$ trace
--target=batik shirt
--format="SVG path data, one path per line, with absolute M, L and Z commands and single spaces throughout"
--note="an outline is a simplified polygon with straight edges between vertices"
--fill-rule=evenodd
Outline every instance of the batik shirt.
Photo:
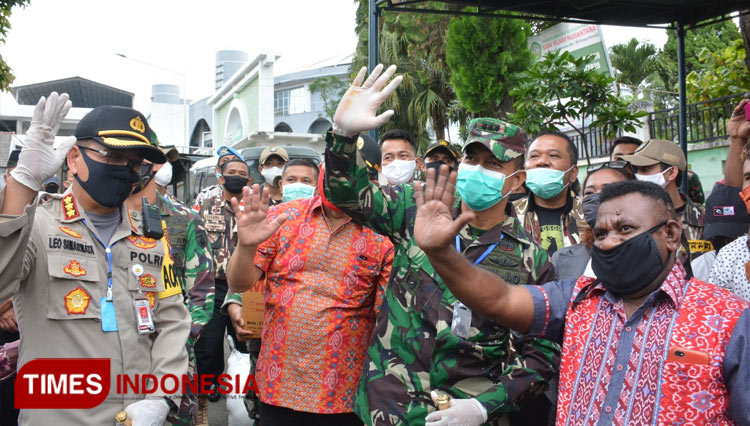
M 349 220 L 337 229 L 331 229 L 319 197 L 297 200 L 269 208 L 268 217 L 270 222 L 284 212 L 291 216 L 276 233 L 258 247 L 255 263 L 265 274 L 265 308 L 261 347 L 255 376 L 259 389 L 260 400 L 265 403 L 298 411 L 327 414 L 352 412 L 354 393 L 362 371 L 370 335 L 383 297 L 393 258 L 393 247 L 387 238 Z
M 747 302 L 714 285 L 694 279 L 687 280 L 685 270 L 678 260 L 660 287 L 650 294 L 641 307 L 628 317 L 622 300 L 589 277 L 529 287 L 534 305 L 531 333 L 542 335 L 564 342 L 558 395 L 557 425 L 715 425 L 750 424 L 750 393 L 746 391 L 750 376 L 750 319 Z
M 559 346 L 544 339 L 520 339 L 513 345 L 514 338 L 509 330 L 476 313 L 472 313 L 469 336 L 464 338 L 452 333 L 451 326 L 456 298 L 445 285 L 412 237 L 416 208 L 411 185 L 380 187 L 369 181 L 366 166 L 357 152 L 355 140 L 329 134 L 326 155 L 326 194 L 329 199 L 357 220 L 390 237 L 395 249 L 393 267 L 384 303 L 376 323 L 356 397 L 355 411 L 367 425 L 424 425 L 426 415 L 436 409 L 430 397 L 431 389 L 449 393 L 454 398 L 476 398 L 487 410 L 490 424 L 502 424 L 506 413 L 518 411 L 523 402 L 540 395 L 555 372 L 559 354 Z M 529 240 L 517 220 L 509 218 L 477 239 L 472 238 L 467 227 L 459 237 L 459 246 L 469 261 L 475 261 L 493 244 L 497 243 L 479 266 L 517 284 L 543 283 L 555 277 L 545 251 Z

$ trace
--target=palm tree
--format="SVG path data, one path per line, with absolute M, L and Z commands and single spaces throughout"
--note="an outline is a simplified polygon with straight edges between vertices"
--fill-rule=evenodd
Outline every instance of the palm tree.
M 634 97 L 638 97 L 638 87 L 654 70 L 655 56 L 657 52 L 656 47 L 649 43 L 640 44 L 636 38 L 632 38 L 627 44 L 618 44 L 611 47 L 611 61 L 613 66 L 617 71 L 615 76 L 617 83 L 621 83 L 631 87 Z

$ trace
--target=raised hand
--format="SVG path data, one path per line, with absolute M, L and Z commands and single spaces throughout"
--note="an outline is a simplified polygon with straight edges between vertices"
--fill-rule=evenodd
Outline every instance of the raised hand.
M 18 182 L 34 191 L 39 191 L 43 182 L 55 174 L 61 167 L 67 153 L 76 140 L 73 136 L 59 140 L 55 145 L 55 138 L 64 118 L 72 106 L 67 93 L 60 95 L 53 91 L 48 98 L 41 97 L 33 111 L 31 124 L 25 136 L 24 145 L 20 154 L 17 167 L 11 173 L 14 179 Z
M 740 138 L 745 142 L 750 136 L 750 121 L 747 120 L 745 114 L 745 105 L 750 102 L 748 99 L 743 99 L 734 110 L 728 124 L 728 132 L 731 138 Z
M 252 196 L 250 193 L 250 188 L 246 186 L 243 189 L 243 207 L 241 208 L 236 198 L 231 198 L 231 203 L 237 222 L 238 242 L 238 246 L 243 246 L 249 248 L 253 248 L 266 240 L 278 230 L 281 225 L 289 218 L 288 214 L 281 214 L 274 220 L 270 222 L 267 219 L 267 213 L 270 195 L 268 187 L 264 187 L 261 195 L 259 184 L 254 184 Z
M 414 187 L 417 210 L 414 227 L 414 237 L 419 247 L 427 253 L 439 251 L 451 246 L 455 240 L 455 237 L 466 224 L 475 217 L 472 211 L 466 211 L 454 220 L 452 216 L 451 211 L 453 205 L 457 175 L 456 171 L 449 173 L 448 165 L 441 165 L 437 179 L 435 179 L 435 169 L 428 169 L 424 187 L 417 182 Z
M 394 113 L 393 109 L 386 111 L 380 115 L 376 115 L 378 109 L 388 97 L 400 84 L 403 76 L 398 76 L 388 83 L 396 70 L 396 66 L 392 65 L 381 75 L 383 65 L 379 64 L 363 84 L 364 77 L 366 72 L 366 67 L 361 68 L 353 82 L 340 101 L 334 116 L 333 131 L 343 136 L 352 137 L 363 131 L 377 128 L 388 122 Z

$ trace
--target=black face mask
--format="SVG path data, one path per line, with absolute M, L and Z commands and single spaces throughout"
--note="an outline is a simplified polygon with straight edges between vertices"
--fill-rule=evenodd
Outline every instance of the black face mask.
M 129 165 L 117 166 L 109 165 L 90 159 L 84 150 L 80 150 L 82 156 L 88 168 L 88 179 L 85 183 L 75 174 L 75 178 L 81 186 L 92 198 L 96 202 L 104 207 L 113 208 L 121 206 L 130 194 L 134 183 L 138 181 L 138 174 L 134 172 Z
M 141 166 L 141 170 L 138 176 L 138 180 L 131 193 L 134 194 L 141 192 L 150 182 L 153 178 L 157 172 L 153 172 L 153 163 L 143 163 Z
M 594 228 L 596 222 L 596 218 L 598 211 L 600 203 L 600 194 L 596 193 L 588 196 L 582 200 L 582 207 L 585 220 L 590 228 Z
M 236 175 L 230 176 L 223 176 L 225 180 L 224 187 L 227 191 L 233 194 L 238 194 L 242 192 L 242 188 L 248 184 L 249 178 Z
M 439 172 L 439 168 L 446 163 L 444 163 L 440 161 L 433 161 L 429 163 L 425 163 L 425 178 L 426 176 L 426 172 L 431 169 L 435 169 L 435 175 L 438 176 Z M 449 173 L 453 171 L 454 169 L 453 167 L 449 166 Z
M 637 294 L 648 286 L 663 272 L 665 265 L 652 234 L 665 225 L 666 221 L 628 240 L 609 250 L 601 250 L 595 244 L 592 248 L 592 269 L 604 287 L 613 293 L 619 295 Z
M 55 184 L 50 184 L 45 187 L 45 192 L 52 193 L 56 193 L 59 191 L 59 187 Z

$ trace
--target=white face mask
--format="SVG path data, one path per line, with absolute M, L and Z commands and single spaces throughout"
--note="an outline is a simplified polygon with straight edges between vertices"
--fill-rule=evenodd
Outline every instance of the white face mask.
M 171 182 L 172 178 L 173 171 L 171 163 L 167 162 L 161 167 L 161 169 L 157 171 L 154 177 L 156 184 L 162 186 L 166 186 Z
M 416 166 L 416 160 L 395 160 L 383 167 L 381 172 L 387 179 L 390 184 L 393 185 L 403 184 L 409 182 L 413 177 Z
M 281 176 L 282 168 L 276 167 L 271 167 L 269 168 L 262 168 L 261 174 L 264 178 L 268 185 L 273 186 L 274 181 L 277 177 Z
M 635 176 L 637 180 L 641 181 L 654 183 L 664 188 L 666 187 L 667 183 L 664 177 L 664 173 L 665 173 L 671 169 L 671 166 L 662 172 L 650 175 L 645 175 L 636 173 Z

